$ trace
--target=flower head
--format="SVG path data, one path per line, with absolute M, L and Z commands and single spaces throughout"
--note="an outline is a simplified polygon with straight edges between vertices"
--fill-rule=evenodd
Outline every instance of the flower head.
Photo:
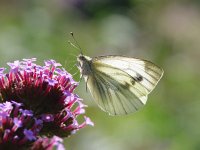
M 72 76 L 64 70 L 58 70 L 56 67 L 61 65 L 53 60 L 45 61 L 45 65 L 43 66 L 36 65 L 36 64 L 32 62 L 36 59 L 25 59 L 22 61 L 14 61 L 14 63 L 7 63 L 10 67 L 9 73 L 5 74 L 2 73 L 0 77 L 1 78 L 0 82 L 0 86 L 1 96 L 2 101 L 10 101 L 11 99 L 24 104 L 26 108 L 33 110 L 34 114 L 53 113 L 57 112 L 64 108 L 66 104 L 65 100 L 69 94 L 67 93 L 72 93 L 77 84 L 72 78 Z
M 55 135 L 62 137 L 66 137 L 87 125 L 93 125 L 93 124 L 88 117 L 84 117 L 85 121 L 82 123 L 78 123 L 77 117 L 85 113 L 85 107 L 87 106 L 82 103 L 82 99 L 77 96 L 74 91 L 78 84 L 72 77 L 65 69 L 61 68 L 61 64 L 56 62 L 55 60 L 49 60 L 44 62 L 44 66 L 41 66 L 34 63 L 37 59 L 34 58 L 30 59 L 24 59 L 21 61 L 15 61 L 12 63 L 8 63 L 10 70 L 5 74 L 5 68 L 0 68 L 0 101 L 3 102 L 0 106 L 1 121 L 0 124 L 4 130 L 1 130 L 2 139 L 0 141 L 5 141 L 5 139 L 9 139 L 10 135 L 14 133 L 20 129 L 20 136 L 16 134 L 18 136 L 12 138 L 16 141 L 21 140 L 20 144 L 26 141 L 37 141 L 40 136 L 44 136 L 51 137 Z M 33 122 L 31 127 L 26 125 L 30 119 Z M 4 127 L 4 123 L 9 124 L 8 129 Z

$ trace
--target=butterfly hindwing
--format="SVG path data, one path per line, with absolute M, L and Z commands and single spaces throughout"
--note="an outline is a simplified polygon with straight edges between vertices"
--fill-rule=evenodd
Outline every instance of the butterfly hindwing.
M 110 72 L 109 74 L 105 74 L 97 71 L 93 76 L 89 76 L 89 78 L 87 84 L 94 98 L 94 99 L 101 108 L 105 111 L 112 115 L 117 115 L 128 114 L 137 110 L 142 106 L 144 105 L 140 98 L 146 101 L 147 97 L 142 90 L 143 89 L 139 89 L 139 86 L 134 86 L 128 84 L 132 82 L 126 82 L 126 80 L 129 80 L 129 76 L 128 78 L 122 71 L 120 77 L 124 79 L 122 80 L 116 79 L 111 72 L 114 71 L 116 72 L 116 70 L 112 68 L 110 68 Z M 119 69 L 118 72 L 120 72 Z

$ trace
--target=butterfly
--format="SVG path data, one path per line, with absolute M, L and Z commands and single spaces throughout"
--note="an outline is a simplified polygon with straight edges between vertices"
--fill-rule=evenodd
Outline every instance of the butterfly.
M 95 101 L 102 110 L 109 113 L 111 115 L 122 115 L 131 113 L 139 110 L 142 106 L 146 104 L 148 95 L 155 87 L 161 78 L 164 71 L 159 67 L 152 63 L 152 62 L 140 59 L 122 56 L 100 56 L 92 58 L 81 54 L 77 57 L 78 67 L 81 73 L 84 78 L 88 88 L 92 95 Z
M 155 87 L 163 75 L 164 72 L 162 68 L 161 68 L 149 61 L 130 57 L 109 55 L 110 56 L 100 56 L 92 58 L 88 56 L 86 56 L 81 53 L 77 58 L 77 65 L 80 71 L 81 75 L 84 79 L 86 83 L 86 86 L 89 90 L 94 100 L 102 110 L 112 115 L 123 115 L 135 112 L 137 111 L 145 105 L 147 101 L 148 95 Z

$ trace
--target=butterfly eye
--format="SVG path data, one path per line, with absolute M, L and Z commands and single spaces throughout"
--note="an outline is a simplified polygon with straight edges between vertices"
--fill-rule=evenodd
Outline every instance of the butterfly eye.
M 83 61 L 86 60 L 84 56 L 80 55 L 82 56 L 79 56 L 79 60 Z

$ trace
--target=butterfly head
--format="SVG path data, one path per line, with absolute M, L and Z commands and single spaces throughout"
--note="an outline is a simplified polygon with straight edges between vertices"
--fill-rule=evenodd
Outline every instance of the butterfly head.
M 81 54 L 77 57 L 77 64 L 78 62 L 77 66 L 80 71 L 82 75 L 89 75 L 91 72 L 91 62 L 92 58 L 89 57 Z

